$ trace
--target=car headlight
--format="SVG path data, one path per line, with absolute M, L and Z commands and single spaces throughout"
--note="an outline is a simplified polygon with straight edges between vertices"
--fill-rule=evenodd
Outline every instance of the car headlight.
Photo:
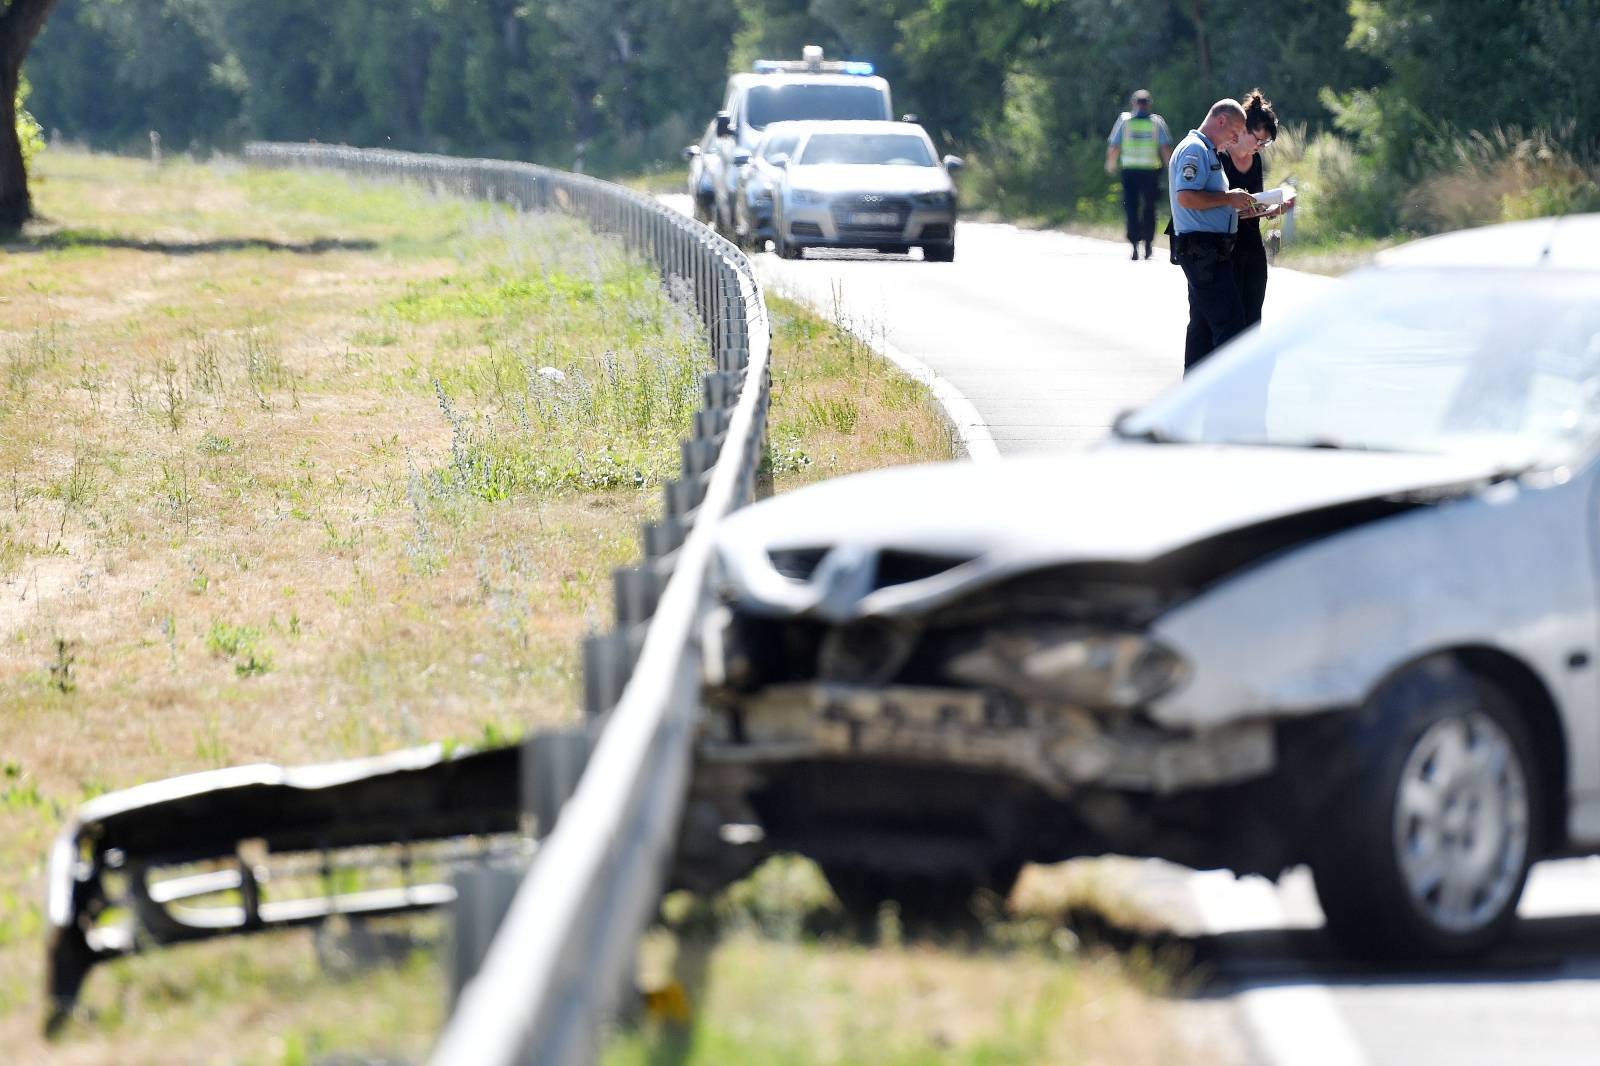
M 955 194 L 947 190 L 919 193 L 914 196 L 914 202 L 920 206 L 946 207 L 955 204 Z
M 825 197 L 821 192 L 804 189 L 789 189 L 789 199 L 793 202 L 799 204 L 819 204 L 825 202 Z
M 1139 707 L 1175 688 L 1188 674 L 1187 664 L 1172 650 L 1142 633 L 1085 627 L 1047 626 L 985 635 L 978 646 L 958 653 L 948 661 L 945 670 L 955 680 L 1010 689 L 1024 696 L 1052 699 L 1083 707 L 1102 710 L 1125 710 Z

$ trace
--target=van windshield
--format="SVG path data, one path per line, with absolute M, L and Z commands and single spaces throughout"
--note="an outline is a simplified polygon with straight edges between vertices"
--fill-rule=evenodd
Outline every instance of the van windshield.
M 755 85 L 748 90 L 746 117 L 747 124 L 758 130 L 773 122 L 795 120 L 849 120 L 853 119 L 886 120 L 890 118 L 890 110 L 886 94 L 872 85 L 808 84 Z

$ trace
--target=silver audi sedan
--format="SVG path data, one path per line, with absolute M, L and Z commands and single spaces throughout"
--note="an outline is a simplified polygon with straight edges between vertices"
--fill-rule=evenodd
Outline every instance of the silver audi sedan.
M 800 136 L 792 153 L 767 161 L 779 172 L 773 190 L 774 249 L 784 258 L 799 258 L 806 248 L 864 248 L 897 254 L 921 246 L 926 261 L 947 262 L 954 260 L 958 194 L 951 175 L 964 165 L 958 156 L 939 158 L 927 133 L 916 123 L 877 121 L 791 123 Z

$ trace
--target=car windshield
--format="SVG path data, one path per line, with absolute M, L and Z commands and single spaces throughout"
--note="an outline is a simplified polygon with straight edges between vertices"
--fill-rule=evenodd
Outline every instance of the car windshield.
M 881 90 L 871 85 L 807 84 L 759 85 L 749 88 L 745 119 L 753 128 L 762 129 L 773 122 L 797 120 L 881 120 L 889 118 L 887 102 Z
M 1243 336 L 1193 373 L 1182 385 L 1121 422 L 1120 435 L 1175 442 L 1343 448 L 1472 455 L 1510 468 L 1574 460 L 1600 432 L 1600 301 L 1595 301 L 1593 276 L 1546 271 L 1380 270 L 1367 271 L 1335 284 L 1328 295 L 1278 323 Z
M 936 165 L 926 143 L 919 137 L 907 134 L 840 134 L 814 134 L 804 146 L 800 162 L 806 165 L 846 164 L 897 165 L 931 167 Z
M 798 140 L 798 135 L 789 134 L 770 137 L 764 144 L 759 153 L 760 157 L 769 160 L 780 155 L 791 155 Z

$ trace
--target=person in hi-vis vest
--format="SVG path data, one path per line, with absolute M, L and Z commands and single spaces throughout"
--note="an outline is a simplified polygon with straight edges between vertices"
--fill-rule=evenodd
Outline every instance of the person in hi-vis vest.
M 1132 248 L 1132 259 L 1138 260 L 1141 242 L 1145 259 L 1151 258 L 1151 247 L 1155 231 L 1156 204 L 1159 196 L 1159 180 L 1171 157 L 1173 140 L 1162 117 L 1152 112 L 1150 92 L 1142 89 L 1132 93 L 1129 111 L 1121 113 L 1107 140 L 1106 170 L 1108 174 L 1116 174 L 1120 166 L 1126 222 L 1126 234 Z

